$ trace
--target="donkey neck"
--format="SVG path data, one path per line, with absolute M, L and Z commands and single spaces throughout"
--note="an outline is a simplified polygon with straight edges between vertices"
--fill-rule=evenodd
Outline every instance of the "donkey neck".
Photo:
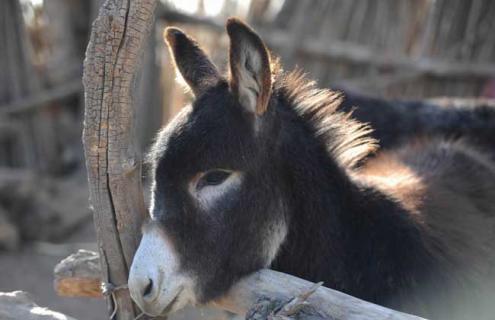
M 388 277 L 398 273 L 406 274 L 414 268 L 410 258 L 413 254 L 425 255 L 423 246 L 419 243 L 418 229 L 405 210 L 397 203 L 374 188 L 353 180 L 326 149 L 324 142 L 319 140 L 308 123 L 282 105 L 279 109 L 281 114 L 282 126 L 281 158 L 284 162 L 289 208 L 288 212 L 290 225 L 287 237 L 272 265 L 274 269 L 293 274 L 312 281 L 324 281 L 325 285 L 372 301 L 381 301 L 382 297 L 378 297 L 375 292 L 386 292 L 383 288 L 377 289 L 376 281 L 389 281 Z

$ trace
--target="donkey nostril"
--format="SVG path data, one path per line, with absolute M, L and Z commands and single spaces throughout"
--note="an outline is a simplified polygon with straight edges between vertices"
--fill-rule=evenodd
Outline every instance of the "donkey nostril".
M 144 296 L 148 296 L 152 291 L 153 283 L 152 279 L 149 279 L 149 281 L 147 285 L 144 290 L 143 295 Z

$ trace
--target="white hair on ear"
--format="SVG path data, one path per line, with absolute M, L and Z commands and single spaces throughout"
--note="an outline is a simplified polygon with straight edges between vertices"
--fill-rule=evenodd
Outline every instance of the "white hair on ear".
M 193 94 L 191 87 L 188 84 L 180 72 L 176 72 L 175 82 L 184 90 L 182 91 L 188 94 Z
M 269 53 L 260 37 L 248 26 L 241 21 L 235 18 L 230 18 L 227 23 L 227 29 L 230 39 L 230 48 L 229 55 L 230 59 L 231 81 L 231 86 L 236 94 L 239 102 L 244 109 L 251 113 L 261 115 L 266 111 L 271 94 L 271 87 L 272 83 L 271 78 L 270 57 Z
M 258 98 L 261 93 L 261 79 L 259 79 L 258 75 L 261 71 L 262 65 L 261 58 L 258 51 L 248 44 L 244 43 L 242 47 L 241 54 L 238 77 L 239 87 L 239 102 L 251 112 L 255 113 Z

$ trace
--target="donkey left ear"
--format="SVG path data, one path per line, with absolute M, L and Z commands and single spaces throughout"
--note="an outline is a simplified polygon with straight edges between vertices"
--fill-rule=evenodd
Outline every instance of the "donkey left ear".
M 229 18 L 226 27 L 230 40 L 229 61 L 230 67 L 230 86 L 237 98 L 239 102 L 247 111 L 261 116 L 267 109 L 271 94 L 272 88 L 272 84 L 270 64 L 270 56 L 268 51 L 260 37 L 248 26 L 238 19 L 234 18 Z
M 169 47 L 177 68 L 197 98 L 200 95 L 210 87 L 216 84 L 221 78 L 216 67 L 210 60 L 197 42 L 186 34 L 180 29 L 172 27 L 167 27 L 164 34 L 166 42 Z

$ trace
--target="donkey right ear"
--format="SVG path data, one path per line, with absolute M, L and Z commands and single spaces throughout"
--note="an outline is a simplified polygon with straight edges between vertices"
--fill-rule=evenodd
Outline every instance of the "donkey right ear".
M 196 97 L 202 94 L 205 90 L 214 85 L 221 79 L 218 71 L 214 64 L 213 64 L 195 40 L 186 35 L 182 30 L 172 27 L 168 27 L 165 31 L 164 36 L 174 60 L 176 66 Z
M 229 60 L 231 77 L 230 78 L 230 85 L 237 98 L 244 109 L 259 116 L 263 114 L 267 109 L 271 93 L 272 82 L 271 78 L 270 55 L 261 38 L 248 26 L 237 18 L 229 18 L 226 26 L 230 41 Z

